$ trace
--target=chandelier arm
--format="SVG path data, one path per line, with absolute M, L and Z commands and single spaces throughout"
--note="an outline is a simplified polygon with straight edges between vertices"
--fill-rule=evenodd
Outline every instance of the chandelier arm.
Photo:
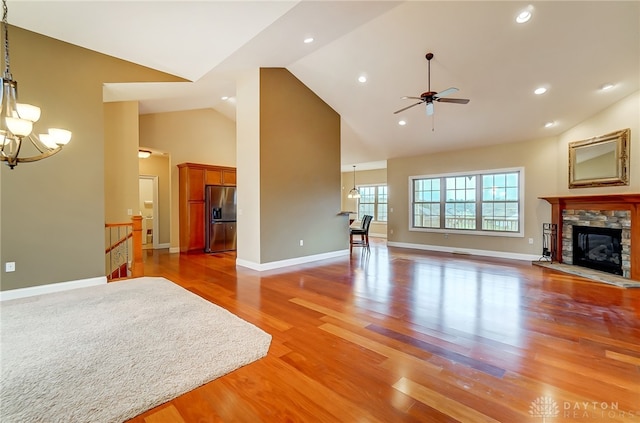
M 36 137 L 32 134 L 28 135 L 28 137 L 33 146 L 42 154 L 49 152 L 52 149 L 48 147 L 38 138 Z
M 0 161 L 5 161 L 9 162 L 10 167 L 13 162 L 14 166 L 21 162 L 33 162 L 41 160 L 49 157 L 57 153 L 63 149 L 60 145 L 56 148 L 48 151 L 36 156 L 26 157 L 20 157 L 16 156 L 15 160 L 11 160 L 8 156 L 0 155 Z
M 18 157 L 22 144 L 22 139 L 18 138 L 18 142 L 15 145 L 15 152 L 14 154 L 10 146 L 9 151 L 8 155 L 4 152 L 4 148 L 6 144 L 3 144 L 2 154 L 0 156 L 0 161 L 7 161 L 10 168 L 12 169 L 16 166 L 18 161 Z

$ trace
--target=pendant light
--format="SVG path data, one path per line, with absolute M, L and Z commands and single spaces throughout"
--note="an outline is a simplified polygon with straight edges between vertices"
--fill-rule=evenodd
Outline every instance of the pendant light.
M 17 83 L 13 78 L 10 69 L 8 30 L 8 11 L 6 0 L 2 0 L 3 13 L 2 22 L 4 63 L 5 67 L 2 77 L 2 87 L 0 91 L 0 161 L 5 162 L 12 169 L 21 162 L 34 162 L 51 156 L 57 153 L 70 141 L 72 133 L 68 130 L 56 128 L 50 128 L 47 133 L 37 135 L 33 132 L 35 123 L 40 117 L 40 107 L 18 102 Z M 32 156 L 24 157 L 26 150 L 22 148 L 29 141 L 37 153 Z
M 357 188 L 356 189 L 355 178 L 355 170 L 356 166 L 354 164 L 353 167 L 353 188 L 349 191 L 348 196 L 348 198 L 353 198 L 357 199 L 361 197 L 361 196 Z

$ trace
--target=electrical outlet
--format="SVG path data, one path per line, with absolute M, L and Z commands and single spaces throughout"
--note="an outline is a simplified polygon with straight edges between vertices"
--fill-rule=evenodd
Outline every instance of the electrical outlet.
M 15 272 L 16 269 L 15 262 L 6 262 L 5 265 L 5 272 Z
M 299 245 L 302 247 L 304 245 L 304 241 L 302 239 L 299 241 Z
M 445 239 L 448 239 L 449 235 L 448 233 L 445 233 L 444 236 Z
M 533 244 L 534 242 L 533 238 L 529 238 L 528 241 L 529 244 Z
M 133 212 L 132 209 L 127 209 L 127 214 L 128 216 L 132 216 Z

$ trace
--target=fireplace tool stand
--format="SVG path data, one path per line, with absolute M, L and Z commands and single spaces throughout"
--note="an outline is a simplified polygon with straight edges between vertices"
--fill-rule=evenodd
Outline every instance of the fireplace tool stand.
M 552 223 L 543 223 L 543 248 L 542 255 L 538 261 L 544 261 L 553 262 L 556 257 L 557 233 L 557 225 Z

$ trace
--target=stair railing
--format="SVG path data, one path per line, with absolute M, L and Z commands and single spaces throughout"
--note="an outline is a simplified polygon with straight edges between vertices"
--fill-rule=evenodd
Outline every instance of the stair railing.
M 142 255 L 142 216 L 132 216 L 132 223 L 106 223 L 105 226 L 105 264 L 107 280 L 111 281 L 123 279 L 139 277 L 144 275 L 144 265 Z

